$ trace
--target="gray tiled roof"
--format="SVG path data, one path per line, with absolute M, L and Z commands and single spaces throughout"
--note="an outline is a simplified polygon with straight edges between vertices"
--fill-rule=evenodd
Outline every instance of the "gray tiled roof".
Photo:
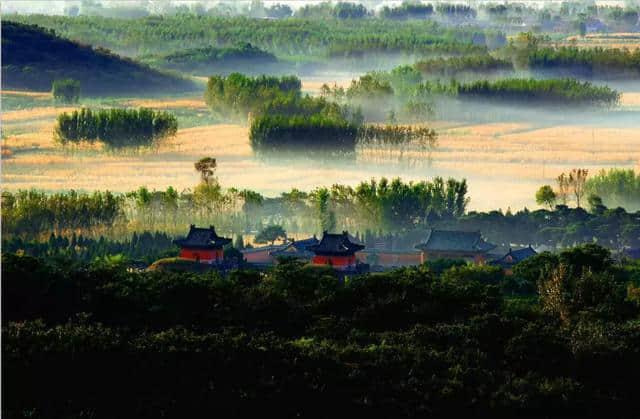
M 457 252 L 462 252 L 485 253 L 497 246 L 487 242 L 482 238 L 480 232 L 456 231 L 432 229 L 429 233 L 425 242 L 416 246 L 416 248 L 428 251 Z
M 320 243 L 315 236 L 308 239 L 301 240 L 297 240 L 287 245 L 283 248 L 272 251 L 270 254 L 275 257 L 282 257 L 286 256 L 291 257 L 306 258 L 310 258 L 315 254 L 307 249 L 311 246 L 314 246 Z
M 509 266 L 513 265 L 538 254 L 530 245 L 528 247 L 516 250 L 515 251 L 511 250 L 505 255 L 498 259 L 491 261 L 490 264 L 494 265 L 505 266 Z M 509 261 L 509 256 L 512 258 Z
M 316 245 L 309 246 L 307 249 L 315 253 L 334 254 L 351 254 L 363 249 L 365 246 L 355 243 L 351 241 L 347 232 L 345 231 L 341 234 L 330 234 L 325 231 L 323 234 L 322 240 Z
M 208 228 L 198 228 L 192 224 L 189 232 L 186 238 L 182 239 L 174 240 L 175 244 L 181 247 L 190 248 L 214 248 L 223 246 L 227 244 L 231 243 L 231 239 L 218 236 L 213 225 Z

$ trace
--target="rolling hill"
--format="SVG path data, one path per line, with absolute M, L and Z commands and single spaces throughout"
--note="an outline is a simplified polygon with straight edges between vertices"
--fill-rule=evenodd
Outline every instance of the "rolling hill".
M 102 95 L 119 95 L 137 93 L 181 92 L 198 89 L 197 85 L 190 80 L 156 70 L 127 58 L 120 57 L 108 50 L 80 44 L 58 36 L 53 30 L 4 20 L 2 27 L 2 80 L 4 89 L 49 90 L 54 79 L 71 78 L 81 81 L 82 94 L 91 96 Z

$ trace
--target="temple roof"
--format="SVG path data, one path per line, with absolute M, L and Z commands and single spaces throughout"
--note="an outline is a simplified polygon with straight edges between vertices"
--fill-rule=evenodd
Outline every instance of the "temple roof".
M 450 252 L 484 253 L 495 248 L 496 245 L 489 243 L 484 240 L 479 232 L 458 231 L 440 230 L 432 229 L 429 233 L 425 242 L 417 245 L 416 248 L 427 251 Z
M 275 257 L 283 257 L 287 256 L 289 257 L 310 258 L 315 254 L 308 249 L 310 246 L 314 246 L 320 243 L 314 235 L 312 238 L 301 240 L 297 240 L 290 243 L 283 248 L 278 249 L 269 253 Z
M 530 245 L 528 247 L 516 250 L 515 251 L 510 249 L 508 253 L 502 257 L 498 259 L 492 261 L 489 263 L 493 265 L 504 266 L 509 266 L 513 265 L 538 254 Z
M 345 231 L 341 234 L 330 234 L 325 231 L 321 241 L 315 245 L 308 246 L 307 249 L 315 253 L 326 254 L 352 254 L 362 249 L 366 246 L 352 242 L 349 237 L 348 232 Z
M 217 236 L 214 226 L 210 226 L 209 228 L 198 228 L 192 224 L 189 232 L 186 238 L 182 239 L 174 240 L 175 244 L 181 247 L 188 248 L 218 248 L 231 243 L 231 239 Z

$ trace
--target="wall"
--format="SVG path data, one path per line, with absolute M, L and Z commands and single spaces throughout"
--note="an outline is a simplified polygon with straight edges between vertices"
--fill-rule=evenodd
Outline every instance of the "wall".
M 192 260 L 197 260 L 199 259 L 201 263 L 214 263 L 219 261 L 222 262 L 223 258 L 223 253 L 222 249 L 181 249 L 179 257 Z

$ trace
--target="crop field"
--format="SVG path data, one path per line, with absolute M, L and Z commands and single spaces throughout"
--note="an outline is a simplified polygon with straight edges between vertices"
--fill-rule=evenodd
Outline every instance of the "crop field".
M 144 185 L 152 189 L 164 189 L 170 185 L 180 190 L 193 187 L 199 180 L 192 163 L 205 156 L 215 156 L 219 163 L 217 174 L 223 185 L 254 189 L 269 195 L 276 195 L 293 187 L 308 190 L 335 183 L 354 184 L 372 177 L 399 177 L 416 180 L 438 176 L 466 177 L 470 183 L 471 208 L 481 210 L 495 208 L 496 203 L 508 202 L 515 207 L 534 206 L 533 195 L 541 183 L 551 183 L 558 174 L 574 167 L 584 167 L 593 172 L 610 167 L 636 167 L 640 159 L 640 145 L 637 140 L 637 127 L 621 127 L 614 124 L 547 124 L 527 121 L 475 124 L 452 121 L 436 121 L 432 123 L 439 135 L 437 147 L 428 153 L 406 150 L 390 150 L 362 149 L 351 159 L 313 159 L 308 156 L 299 156 L 294 159 L 260 158 L 255 156 L 249 144 L 247 127 L 229 124 L 211 124 L 207 118 L 208 113 L 203 100 L 197 97 L 158 99 L 127 99 L 120 102 L 120 106 L 141 106 L 172 110 L 192 121 L 155 151 L 114 153 L 103 150 L 98 146 L 62 147 L 55 143 L 52 135 L 55 117 L 60 113 L 75 108 L 46 106 L 4 112 L 2 117 L 3 129 L 3 187 L 9 190 L 32 188 L 56 191 L 68 189 L 87 190 L 105 189 L 121 192 L 130 191 Z M 623 95 L 621 109 L 636 109 L 640 104 L 640 92 L 628 92 Z M 322 81 L 305 82 L 306 89 L 320 88 Z M 31 93 L 30 97 L 46 97 L 46 93 Z
M 571 36 L 566 38 L 566 41 L 561 43 L 563 45 L 573 45 L 586 48 L 600 47 L 605 48 L 626 48 L 630 50 L 640 49 L 640 33 L 606 33 L 608 34 L 599 33 L 595 34 L 588 34 L 584 37 L 578 36 Z

